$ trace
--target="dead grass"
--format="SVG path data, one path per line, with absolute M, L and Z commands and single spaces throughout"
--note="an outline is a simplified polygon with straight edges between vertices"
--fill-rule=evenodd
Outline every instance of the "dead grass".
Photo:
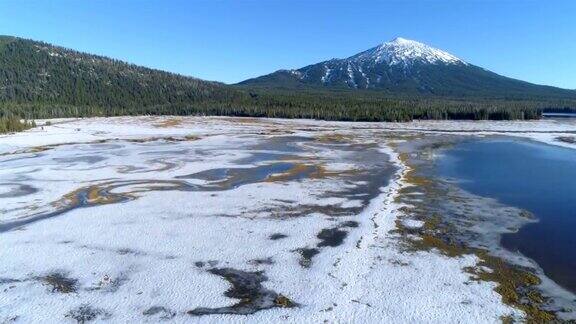
M 102 184 L 100 185 L 93 185 L 77 189 L 65 195 L 60 199 L 52 203 L 53 206 L 60 209 L 71 208 L 79 206 L 84 202 L 80 201 L 80 197 L 85 196 L 86 198 L 86 203 L 90 205 L 103 205 L 117 203 L 120 199 L 120 195 L 105 195 L 101 193 L 106 191 L 106 184 Z M 127 193 L 121 195 L 125 197 L 131 195 Z
M 75 279 L 69 278 L 65 275 L 61 273 L 52 273 L 37 279 L 41 281 L 45 284 L 52 287 L 52 292 L 65 293 L 72 293 L 76 292 L 77 288 L 77 280 Z
M 265 182 L 276 182 L 289 181 L 301 177 L 305 177 L 308 179 L 313 179 L 315 180 L 331 178 L 347 176 L 351 176 L 361 171 L 355 170 L 331 171 L 327 170 L 322 164 L 309 164 L 300 162 L 296 162 L 294 166 L 287 171 L 279 174 L 272 175 L 266 178 Z
M 293 167 L 292 167 L 287 171 L 283 173 L 271 175 L 266 178 L 265 182 L 277 182 L 288 181 L 303 175 L 312 173 L 316 168 L 316 166 L 302 163 L 295 163 Z
M 487 251 L 477 250 L 476 254 L 481 260 L 476 266 L 464 269 L 473 276 L 473 280 L 488 281 L 497 283 L 495 291 L 501 295 L 504 303 L 511 305 L 525 312 L 529 323 L 544 323 L 559 320 L 554 313 L 544 310 L 541 307 L 546 300 L 535 287 L 541 282 L 540 278 L 528 271 L 520 269 L 511 265 L 499 258 L 489 255 Z M 485 271 L 486 267 L 491 271 Z
M 331 133 L 329 134 L 323 134 L 316 137 L 315 136 L 315 140 L 319 142 L 332 144 L 337 143 L 339 144 L 344 143 L 351 143 L 353 137 L 350 135 L 343 134 L 337 133 Z
M 159 128 L 165 128 L 176 127 L 182 125 L 183 121 L 183 119 L 181 118 L 169 118 L 153 124 L 154 127 Z
M 540 283 L 540 279 L 530 271 L 511 264 L 500 258 L 490 255 L 488 250 L 472 248 L 449 241 L 446 234 L 453 230 L 447 224 L 443 224 L 440 216 L 422 214 L 426 209 L 420 206 L 402 208 L 401 213 L 425 221 L 424 225 L 419 229 L 406 228 L 400 220 L 396 221 L 397 228 L 394 232 L 402 235 L 410 250 L 417 251 L 427 251 L 434 250 L 451 257 L 457 257 L 466 254 L 475 254 L 480 260 L 476 266 L 466 268 L 465 271 L 471 275 L 472 280 L 493 282 L 497 284 L 495 291 L 502 296 L 502 302 L 525 312 L 527 323 L 542 323 L 559 321 L 555 313 L 542 309 L 546 299 L 536 287 Z M 433 180 L 423 176 L 417 175 L 417 170 L 411 162 L 410 157 L 407 153 L 399 153 L 400 161 L 408 168 L 403 179 L 407 184 L 418 187 L 426 195 L 437 195 Z M 400 203 L 406 200 L 410 204 L 409 199 L 401 189 L 396 201 Z M 510 323 L 514 321 L 513 317 L 507 316 L 502 318 L 503 323 Z M 417 235 L 419 239 L 412 239 L 413 235 Z

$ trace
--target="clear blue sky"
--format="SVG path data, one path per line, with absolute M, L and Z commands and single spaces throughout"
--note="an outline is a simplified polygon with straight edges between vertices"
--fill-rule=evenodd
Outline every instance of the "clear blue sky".
M 150 0 L 0 0 L 0 33 L 35 39 L 87 52 L 105 55 L 138 64 L 202 78 L 230 83 L 268 73 L 283 68 L 296 68 L 335 57 L 346 57 L 398 36 L 420 41 L 445 50 L 469 62 L 508 76 L 536 83 L 576 89 L 576 0 L 555 1 L 503 0 L 467 1 L 463 0 L 395 1 L 285 0 L 192 1 Z

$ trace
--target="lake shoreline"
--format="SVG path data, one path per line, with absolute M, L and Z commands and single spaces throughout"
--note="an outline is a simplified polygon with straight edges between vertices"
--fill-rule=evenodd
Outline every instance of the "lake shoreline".
M 481 264 L 491 269 L 493 275 L 499 269 L 495 266 L 505 260 L 508 269 L 498 276 L 487 276 L 485 270 L 468 269 L 480 279 L 500 282 L 500 287 L 507 281 L 516 282 L 514 287 L 498 288 L 497 290 L 506 302 L 524 310 L 531 310 L 529 317 L 538 320 L 546 320 L 546 312 L 557 315 L 564 319 L 576 319 L 573 302 L 575 295 L 552 281 L 535 261 L 518 253 L 507 250 L 501 243 L 501 236 L 517 231 L 524 226 L 538 221 L 530 213 L 518 208 L 503 204 L 495 200 L 474 195 L 464 190 L 451 180 L 440 177 L 435 169 L 435 164 L 451 147 L 463 142 L 490 140 L 487 138 L 465 137 L 447 135 L 443 138 L 424 139 L 406 144 L 403 149 L 407 155 L 406 162 L 412 167 L 421 187 L 430 187 L 417 209 L 411 211 L 419 220 L 424 221 L 426 230 L 419 233 L 425 242 L 412 243 L 419 249 L 437 248 L 452 256 L 457 256 L 463 253 L 474 253 L 484 260 Z M 417 216 L 425 209 L 430 214 L 435 214 L 437 218 L 431 219 L 425 215 Z M 509 295 L 525 296 L 523 303 L 518 299 L 510 299 Z M 513 141 L 534 141 L 534 139 L 512 137 Z M 494 135 L 488 138 L 510 138 L 506 136 Z M 530 279 L 531 274 L 538 276 L 539 280 Z M 541 293 L 542 297 L 535 298 L 536 290 Z M 441 199 L 426 196 L 440 195 Z M 421 182 L 427 182 L 429 186 L 422 186 Z M 533 312 L 538 308 L 543 312 Z

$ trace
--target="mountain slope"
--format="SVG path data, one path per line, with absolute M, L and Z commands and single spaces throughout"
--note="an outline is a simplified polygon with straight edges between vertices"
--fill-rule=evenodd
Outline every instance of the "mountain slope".
M 289 89 L 304 88 L 357 89 L 372 89 L 397 94 L 426 94 L 455 97 L 466 96 L 509 98 L 525 97 L 576 98 L 576 91 L 537 85 L 505 77 L 468 63 L 446 52 L 415 41 L 398 38 L 380 45 L 345 59 L 334 59 L 311 65 L 295 70 L 280 70 L 271 74 L 244 81 L 239 84 L 251 86 Z
M 135 107 L 184 103 L 191 103 L 209 100 L 229 100 L 240 93 L 222 84 L 206 81 L 142 67 L 101 56 L 86 54 L 40 42 L 7 36 L 0 36 L 0 102 L 21 103 L 40 103 L 67 104 L 76 106 L 119 107 Z

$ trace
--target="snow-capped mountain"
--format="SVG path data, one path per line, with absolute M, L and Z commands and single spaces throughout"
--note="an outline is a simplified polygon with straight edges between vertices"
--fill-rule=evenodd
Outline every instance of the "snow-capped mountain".
M 536 85 L 502 76 L 469 63 L 447 52 L 419 42 L 402 38 L 395 39 L 344 59 L 333 59 L 294 70 L 280 70 L 270 74 L 240 82 L 241 85 L 275 88 L 326 88 L 373 89 L 395 93 L 427 94 L 460 96 L 465 95 L 494 96 L 501 97 L 519 96 L 523 97 L 527 95 L 538 96 L 574 96 L 574 92 L 558 88 Z
M 374 65 L 384 63 L 391 65 L 402 65 L 406 67 L 417 63 L 440 64 L 467 64 L 455 56 L 451 54 L 424 44 L 419 42 L 398 37 L 391 41 L 387 42 L 351 57 L 345 60 L 353 64 L 370 64 Z

